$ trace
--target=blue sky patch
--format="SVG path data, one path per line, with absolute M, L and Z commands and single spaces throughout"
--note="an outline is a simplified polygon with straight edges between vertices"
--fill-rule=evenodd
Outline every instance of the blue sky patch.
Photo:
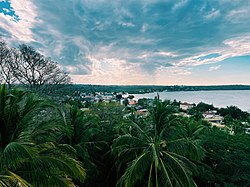
M 8 0 L 6 1 L 1 1 L 0 4 L 0 13 L 3 13 L 4 15 L 8 15 L 14 18 L 12 19 L 17 22 L 20 19 L 18 15 L 16 15 L 14 10 L 11 6 L 11 4 Z

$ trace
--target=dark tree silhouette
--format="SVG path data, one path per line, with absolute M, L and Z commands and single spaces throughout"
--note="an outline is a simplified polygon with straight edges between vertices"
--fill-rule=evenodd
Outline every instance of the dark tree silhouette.
M 12 70 L 14 75 L 20 84 L 28 85 L 32 88 L 39 89 L 43 89 L 47 86 L 56 85 L 62 85 L 70 83 L 70 78 L 67 73 L 66 73 L 60 69 L 57 63 L 53 61 L 49 58 L 47 58 L 42 55 L 33 48 L 29 46 L 23 44 L 19 46 L 19 53 L 20 57 L 19 60 L 12 63 Z
M 17 55 L 14 54 L 16 54 L 14 49 L 7 46 L 5 42 L 1 41 L 0 42 L 0 83 L 5 83 L 9 86 L 14 83 L 16 82 L 16 78 L 13 75 L 11 69 L 11 63 L 16 60 Z
M 1 80 L 0 78 L 1 83 L 5 83 L 9 85 L 15 83 L 20 84 L 30 89 L 38 91 L 44 91 L 48 93 L 56 90 L 63 85 L 70 83 L 70 78 L 67 73 L 60 69 L 59 65 L 55 62 L 41 54 L 36 50 L 33 47 L 23 44 L 18 47 L 18 49 L 8 47 L 5 42 L 0 42 L 0 70 Z

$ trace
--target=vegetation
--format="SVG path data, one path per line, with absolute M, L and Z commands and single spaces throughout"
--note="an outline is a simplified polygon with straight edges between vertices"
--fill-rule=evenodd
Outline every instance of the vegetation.
M 112 151 L 117 158 L 117 165 L 122 175 L 118 181 L 118 186 L 178 186 L 195 186 L 195 183 L 192 178 L 196 171 L 196 165 L 191 161 L 201 161 L 203 154 L 203 149 L 198 145 L 196 141 L 188 137 L 187 133 L 179 133 L 184 126 L 178 123 L 178 119 L 172 115 L 174 111 L 172 107 L 169 106 L 167 102 L 160 102 L 157 99 L 155 106 L 152 110 L 152 117 L 147 121 L 139 121 L 131 122 L 131 125 L 127 130 L 123 129 L 123 133 L 113 140 Z
M 112 93 L 110 92 L 116 93 L 120 92 L 134 94 L 139 94 L 156 92 L 169 91 L 167 92 L 180 91 L 205 91 L 226 90 L 250 90 L 250 86 L 248 85 L 231 85 L 211 86 L 177 86 L 179 85 L 173 86 L 165 86 L 145 85 L 133 85 L 129 86 L 113 85 L 92 85 L 78 84 L 76 85 L 70 85 L 72 86 L 68 88 L 65 91 L 69 94 L 75 93 L 76 94 L 82 92 L 86 93 L 105 92 Z
M 207 173 L 206 179 L 199 186 L 211 186 L 211 184 L 214 186 L 219 186 L 234 187 L 239 186 L 246 187 L 250 185 L 250 169 L 249 171 L 250 164 L 250 160 L 249 156 L 250 152 L 250 145 L 249 147 L 250 136 L 247 134 L 243 134 L 231 135 L 226 132 L 220 130 L 216 128 L 213 128 L 206 131 L 202 139 L 202 143 L 207 152 L 206 156 L 203 161 L 212 168 L 203 173 Z
M 31 47 L 22 45 L 17 49 L 7 47 L 5 43 L 0 42 L 0 65 L 1 83 L 5 83 L 0 86 L 0 187 L 50 186 L 61 187 L 65 186 L 108 187 L 163 187 L 168 186 L 177 187 L 214 186 L 219 187 L 250 186 L 250 145 L 250 135 L 246 133 L 246 128 L 249 128 L 250 115 L 233 106 L 219 109 L 205 103 L 200 103 L 187 111 L 189 116 L 179 109 L 179 101 L 160 101 L 157 97 L 153 99 L 139 99 L 137 108 L 146 111 L 147 115 L 138 115 L 135 107 L 129 105 L 134 96 L 130 94 L 123 102 L 123 106 L 119 102 L 123 96 L 121 92 L 140 93 L 165 90 L 172 91 L 177 91 L 231 89 L 249 89 L 249 86 L 212 86 L 208 87 L 186 86 L 125 86 L 121 87 L 115 86 L 70 85 L 64 87 L 49 99 L 41 94 L 45 89 L 47 94 L 69 81 L 68 75 L 59 69 L 56 63 L 45 57 Z M 96 92 L 116 92 L 115 101 L 83 102 L 81 93 L 90 93 L 94 96 Z M 209 122 L 203 120 L 202 114 L 209 111 L 224 117 L 224 130 L 211 126 Z M 19 89 L 13 84 L 18 83 Z
M 107 103 L 103 102 L 90 105 L 85 111 L 80 110 L 78 102 L 67 101 L 59 106 L 35 93 L 21 90 L 8 88 L 2 84 L 0 91 L 0 158 L 1 162 L 0 169 L 0 186 L 105 186 L 109 187 L 116 186 L 125 186 L 129 187 L 146 186 L 250 186 L 250 175 L 249 170 L 250 162 L 249 158 L 250 150 L 249 144 L 250 136 L 244 132 L 242 124 L 244 118 L 233 119 L 227 125 L 233 127 L 234 134 L 208 125 L 198 118 L 193 117 L 189 118 L 176 115 L 179 106 L 174 102 L 166 101 L 162 102 L 156 98 L 152 105 L 145 105 L 151 114 L 147 118 L 141 118 L 132 114 L 128 120 L 122 117 L 128 112 L 124 110 L 124 106 L 117 103 Z M 204 103 L 197 106 L 200 111 L 207 107 Z M 228 112 L 232 110 L 230 106 Z
M 31 93 L 19 90 L 8 90 L 5 85 L 2 85 L 0 91 L 0 122 L 1 126 L 0 131 L 0 159 L 1 163 L 0 170 L 0 182 L 1 186 L 28 186 L 32 185 L 37 186 L 73 186 L 73 179 L 83 182 L 86 174 L 81 163 L 77 160 L 76 151 L 73 147 L 63 142 L 63 139 L 69 136 L 71 127 L 65 123 L 63 112 L 54 105 L 47 101 L 38 97 Z

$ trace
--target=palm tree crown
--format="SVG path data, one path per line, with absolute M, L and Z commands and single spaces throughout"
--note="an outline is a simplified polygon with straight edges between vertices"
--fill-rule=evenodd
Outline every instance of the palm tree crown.
M 186 136 L 185 135 L 184 127 L 178 117 L 174 116 L 173 113 L 175 112 L 173 106 L 170 106 L 168 102 L 161 102 L 157 98 L 155 105 L 151 111 L 151 118 L 146 121 L 133 121 L 131 125 L 132 130 L 120 136 L 113 141 L 112 150 L 117 157 L 117 165 L 121 175 L 120 179 L 117 184 L 119 186 L 131 187 L 139 185 L 140 186 L 170 186 L 174 187 L 179 186 L 196 186 L 195 182 L 193 181 L 192 176 L 196 171 L 196 167 L 192 160 L 201 160 L 202 156 L 203 156 L 201 147 L 197 143 Z

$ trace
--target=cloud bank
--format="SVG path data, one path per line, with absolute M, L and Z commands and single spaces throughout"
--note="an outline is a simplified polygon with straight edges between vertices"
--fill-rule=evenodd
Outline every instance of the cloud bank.
M 193 75 L 191 67 L 219 63 L 230 58 L 250 55 L 250 20 L 248 16 L 250 12 L 250 2 L 243 0 L 233 1 L 223 0 L 219 1 L 173 0 L 166 1 L 160 0 L 149 0 L 127 1 L 125 5 L 122 0 L 111 1 L 105 0 L 73 0 L 69 1 L 63 0 L 56 0 L 52 1 L 46 0 L 12 0 L 0 2 L 0 36 L 13 46 L 22 43 L 27 43 L 37 48 L 46 55 L 59 62 L 60 66 L 72 76 L 75 83 L 125 84 L 165 84 L 161 79 L 174 79 L 176 75 L 185 77 Z M 220 65 L 215 65 L 210 71 L 218 70 Z

